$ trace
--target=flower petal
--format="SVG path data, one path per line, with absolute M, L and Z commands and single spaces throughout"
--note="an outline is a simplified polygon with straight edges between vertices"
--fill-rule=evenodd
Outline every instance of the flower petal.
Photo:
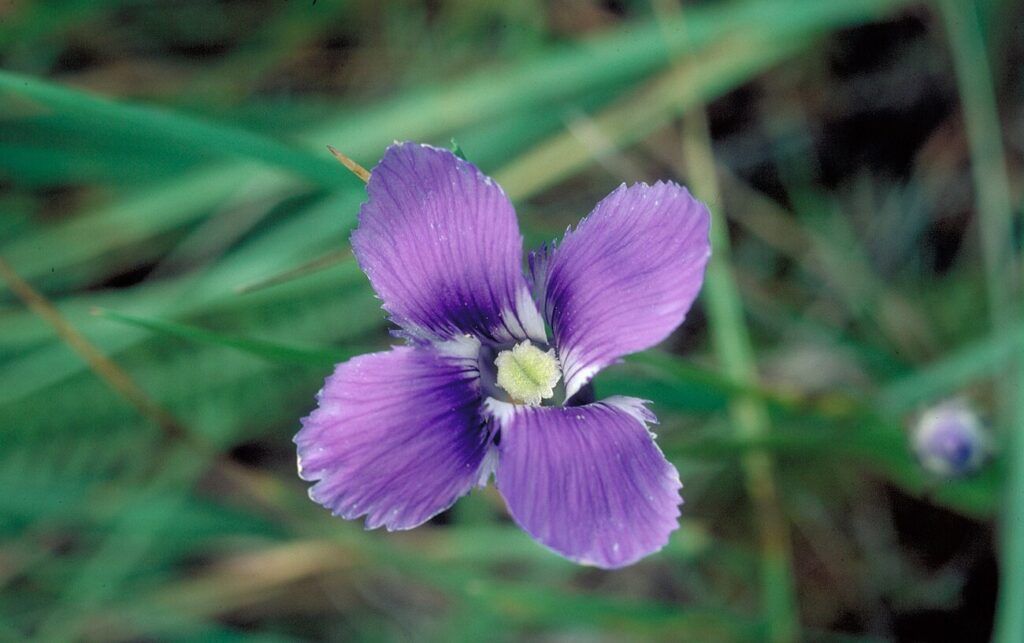
M 531 255 L 531 272 L 538 299 L 552 327 L 569 397 L 573 395 L 601 369 L 627 354 L 648 348 L 666 338 L 682 322 L 702 284 L 705 265 L 710 255 L 708 210 L 684 188 L 674 183 L 659 182 L 652 186 L 641 183 L 626 188 L 625 184 L 606 197 L 574 230 L 567 232 L 560 246 Z
M 310 489 L 310 498 L 348 520 L 366 516 L 366 528 L 411 529 L 449 507 L 481 478 L 481 469 L 492 437 L 481 421 L 479 383 L 475 354 L 476 340 L 461 353 L 448 349 L 445 354 L 428 348 L 398 347 L 388 352 L 363 355 L 339 365 L 318 394 L 318 408 L 303 420 L 303 428 L 296 436 L 300 478 L 318 483 Z
M 411 338 L 444 339 L 466 334 L 497 341 L 546 338 L 543 321 L 532 299 L 522 269 L 522 241 L 512 204 L 499 186 L 470 163 L 445 150 L 409 142 L 390 146 L 372 172 L 367 188 L 369 199 L 361 208 L 358 227 L 352 236 L 352 250 L 392 318 Z
M 681 486 L 676 469 L 664 457 L 644 424 L 656 420 L 637 398 L 612 397 L 598 403 L 574 407 L 531 407 L 488 400 L 486 406 L 501 428 L 495 481 L 515 521 L 537 541 L 573 561 L 605 568 L 620 568 L 662 548 L 678 525 Z

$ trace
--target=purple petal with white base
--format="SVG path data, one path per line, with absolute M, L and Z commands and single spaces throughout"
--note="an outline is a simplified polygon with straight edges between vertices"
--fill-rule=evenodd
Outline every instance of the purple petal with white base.
M 318 408 L 303 421 L 303 428 L 296 436 L 300 477 L 318 483 L 310 489 L 310 498 L 348 520 L 366 516 L 367 528 L 407 529 L 417 526 L 447 508 L 479 481 L 491 436 L 481 422 L 479 382 L 475 359 L 476 341 L 450 345 L 442 353 L 428 348 L 397 347 L 388 352 L 359 356 L 338 366 L 318 395 Z
M 448 339 L 465 333 L 495 341 L 545 339 L 544 326 L 522 272 L 522 241 L 513 207 L 502 189 L 473 165 L 444 149 L 404 142 L 389 147 L 371 175 L 367 188 L 369 199 L 361 208 L 358 227 L 351 239 L 353 252 L 392 318 L 410 337 L 422 339 Z
M 539 301 L 551 325 L 563 370 L 568 396 L 572 396 L 600 370 L 625 355 L 651 347 L 666 338 L 681 323 L 699 291 L 710 252 L 708 210 L 678 184 L 660 182 L 650 186 L 642 183 L 627 187 L 623 185 L 600 202 L 592 212 L 551 251 L 531 257 L 531 269 Z
M 515 521 L 540 543 L 576 562 L 607 568 L 623 567 L 662 548 L 678 525 L 681 486 L 676 469 L 665 459 L 645 425 L 656 419 L 636 398 L 612 397 L 601 402 L 577 407 L 529 407 L 488 400 L 487 409 L 499 424 L 501 432 L 495 481 Z

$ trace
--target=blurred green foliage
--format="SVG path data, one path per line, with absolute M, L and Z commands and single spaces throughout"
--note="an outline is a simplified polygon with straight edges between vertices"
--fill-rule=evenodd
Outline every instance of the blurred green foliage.
M 985 110 L 958 82 L 938 6 L 906 0 L 748 0 L 685 3 L 680 15 L 665 17 L 643 1 L 237 2 L 13 1 L 0 8 L 0 255 L 175 419 L 175 424 L 138 413 L 12 293 L 0 290 L 0 639 L 75 640 L 761 640 L 767 633 L 759 602 L 757 529 L 738 463 L 753 450 L 775 457 L 782 511 L 791 527 L 800 622 L 807 640 L 926 640 L 937 631 L 976 641 L 990 631 L 994 589 L 991 530 L 1000 509 L 1007 466 L 1003 451 L 975 478 L 940 482 L 921 470 L 908 449 L 905 428 L 916 409 L 952 394 L 970 395 L 1006 433 L 997 396 L 1024 338 L 1016 316 L 992 329 L 987 284 L 960 108 Z M 730 380 L 712 351 L 700 301 L 675 339 L 598 376 L 598 394 L 632 394 L 654 401 L 662 447 L 682 472 L 686 502 L 682 526 L 662 553 L 618 573 L 580 568 L 547 553 L 511 524 L 494 490 L 474 492 L 441 518 L 408 534 L 368 533 L 309 502 L 295 473 L 292 437 L 332 363 L 393 342 L 369 285 L 345 250 L 365 190 L 326 153 L 328 143 L 370 168 L 391 140 L 453 141 L 515 199 L 528 245 L 554 239 L 620 181 L 688 180 L 678 119 L 687 109 L 708 105 L 736 276 L 763 380 L 757 387 Z M 1022 43 L 1012 35 L 1024 14 L 1015 1 L 966 2 L 993 66 L 983 72 L 1017 138 L 1007 148 L 1019 214 Z M 737 395 L 761 400 L 771 414 L 771 432 L 749 439 L 729 429 L 726 408 Z

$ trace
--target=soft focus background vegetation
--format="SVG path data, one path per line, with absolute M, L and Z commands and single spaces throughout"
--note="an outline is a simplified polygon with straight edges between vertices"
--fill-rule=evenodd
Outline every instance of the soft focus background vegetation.
M 726 2 L 603 1 L 55 0 L 0 0 L 0 486 L 0 640 L 718 641 L 975 641 L 1024 639 L 1024 442 L 1013 439 L 1024 418 L 1015 382 L 1023 333 L 1017 295 L 1024 129 L 1024 7 L 1014 0 L 738 0 Z M 715 206 L 719 251 L 702 296 L 683 328 L 666 344 L 598 376 L 598 394 L 633 394 L 653 400 L 661 445 L 682 473 L 686 501 L 681 528 L 663 552 L 617 573 L 574 566 L 543 550 L 511 524 L 494 489 L 476 492 L 430 524 L 409 533 L 366 532 L 309 502 L 295 471 L 292 437 L 334 361 L 391 343 L 382 311 L 346 248 L 365 186 L 329 157 L 328 143 L 371 168 L 390 141 L 409 139 L 448 145 L 453 136 L 469 158 L 498 179 L 516 202 L 529 246 L 554 238 L 621 181 L 677 179 Z M 953 394 L 969 398 L 995 430 L 996 456 L 977 476 L 942 481 L 921 470 L 907 445 L 913 414 Z

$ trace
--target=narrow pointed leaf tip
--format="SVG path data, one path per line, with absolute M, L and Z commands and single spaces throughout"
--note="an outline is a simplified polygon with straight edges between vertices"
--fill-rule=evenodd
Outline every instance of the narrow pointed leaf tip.
M 368 183 L 370 178 L 370 172 L 352 159 L 329 144 L 327 147 L 331 154 L 344 166 L 356 176 L 365 183 Z

